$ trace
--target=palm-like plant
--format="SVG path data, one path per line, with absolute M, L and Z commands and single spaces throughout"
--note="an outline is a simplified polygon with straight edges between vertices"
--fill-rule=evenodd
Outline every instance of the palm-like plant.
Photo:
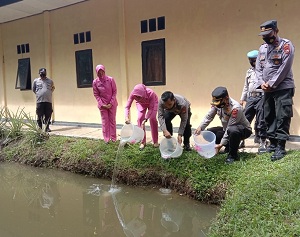
M 22 111 L 23 115 L 23 124 L 25 128 L 26 126 L 26 135 L 29 139 L 33 145 L 46 140 L 49 138 L 49 134 L 46 131 L 46 126 L 44 126 L 42 130 L 37 124 L 36 119 L 34 119 L 30 114 L 29 112 L 28 114 L 24 111 Z
M 7 108 L 5 107 L 0 109 L 0 137 L 3 141 L 2 140 L 2 145 L 8 144 L 12 141 L 24 136 L 34 145 L 40 142 L 44 141 L 49 138 L 49 134 L 45 132 L 46 128 L 40 129 L 35 120 L 30 114 L 25 112 L 23 107 L 22 109 L 18 108 L 16 112 L 12 112 Z
M 8 132 L 7 137 L 14 139 L 22 136 L 22 131 L 24 116 L 23 117 L 24 112 L 24 108 L 22 109 L 18 108 L 16 112 L 15 113 L 6 108 L 5 107 L 5 112 L 7 120 L 7 123 L 6 128 Z

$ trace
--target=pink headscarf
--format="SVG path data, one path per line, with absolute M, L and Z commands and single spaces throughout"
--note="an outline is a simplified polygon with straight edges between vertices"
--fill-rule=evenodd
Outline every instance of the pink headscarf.
M 102 64 L 96 66 L 96 72 L 98 75 L 98 72 L 100 69 L 104 71 L 105 73 L 105 69 L 104 65 L 100 65 Z
M 146 90 L 146 86 L 143 84 L 137 84 L 134 88 L 132 92 L 132 93 L 134 96 L 138 96 L 141 97 L 141 101 L 146 100 L 144 99 L 148 99 L 147 91 Z

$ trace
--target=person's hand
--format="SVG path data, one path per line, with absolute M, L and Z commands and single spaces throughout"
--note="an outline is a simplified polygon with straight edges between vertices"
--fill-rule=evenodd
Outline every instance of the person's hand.
M 168 130 L 164 130 L 163 133 L 164 137 L 169 138 L 171 138 L 172 137 L 170 133 L 169 134 Z
M 215 146 L 216 154 L 218 154 L 223 145 L 221 144 L 216 144 Z
M 109 109 L 113 106 L 111 104 L 107 104 L 107 109 Z
M 179 144 L 183 143 L 182 142 L 182 136 L 180 135 L 178 135 L 177 139 Z
M 108 109 L 107 105 L 102 105 L 101 108 Z
M 244 105 L 244 101 L 242 100 L 240 100 L 240 105 L 243 106 Z
M 128 117 L 126 117 L 125 120 L 125 124 L 130 124 L 130 121 Z
M 200 135 L 201 133 L 201 128 L 199 127 L 195 130 L 194 134 L 196 135 Z
M 265 91 L 267 92 L 271 90 L 271 88 L 269 84 L 267 83 L 265 83 L 261 85 L 261 88 Z

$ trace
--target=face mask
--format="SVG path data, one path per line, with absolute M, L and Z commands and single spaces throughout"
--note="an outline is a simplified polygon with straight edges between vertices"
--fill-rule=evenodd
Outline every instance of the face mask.
M 262 39 L 268 44 L 273 44 L 276 38 L 274 35 L 270 37 L 266 37 Z
M 256 63 L 256 59 L 249 59 L 249 62 L 252 67 L 255 67 Z
M 40 77 L 45 77 L 47 75 L 44 73 L 40 73 Z
M 221 108 L 225 107 L 226 103 L 224 101 L 222 102 L 218 105 L 215 107 L 220 108 Z
M 225 107 L 226 103 L 226 99 L 224 97 L 221 102 L 219 103 L 221 104 L 216 105 L 217 108 L 221 108 Z

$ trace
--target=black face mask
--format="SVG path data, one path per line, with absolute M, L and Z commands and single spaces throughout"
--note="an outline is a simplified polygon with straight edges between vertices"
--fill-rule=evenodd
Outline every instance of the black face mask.
M 223 108 L 226 104 L 226 103 L 225 99 L 221 99 L 223 100 L 219 103 L 221 104 L 216 105 L 217 108 Z
M 249 59 L 249 62 L 252 67 L 255 67 L 256 63 L 256 59 Z
M 262 39 L 268 44 L 273 44 L 276 38 L 274 35 L 270 37 L 266 37 Z
M 220 104 L 215 107 L 219 108 L 224 108 L 226 104 L 224 100 L 220 103 Z

